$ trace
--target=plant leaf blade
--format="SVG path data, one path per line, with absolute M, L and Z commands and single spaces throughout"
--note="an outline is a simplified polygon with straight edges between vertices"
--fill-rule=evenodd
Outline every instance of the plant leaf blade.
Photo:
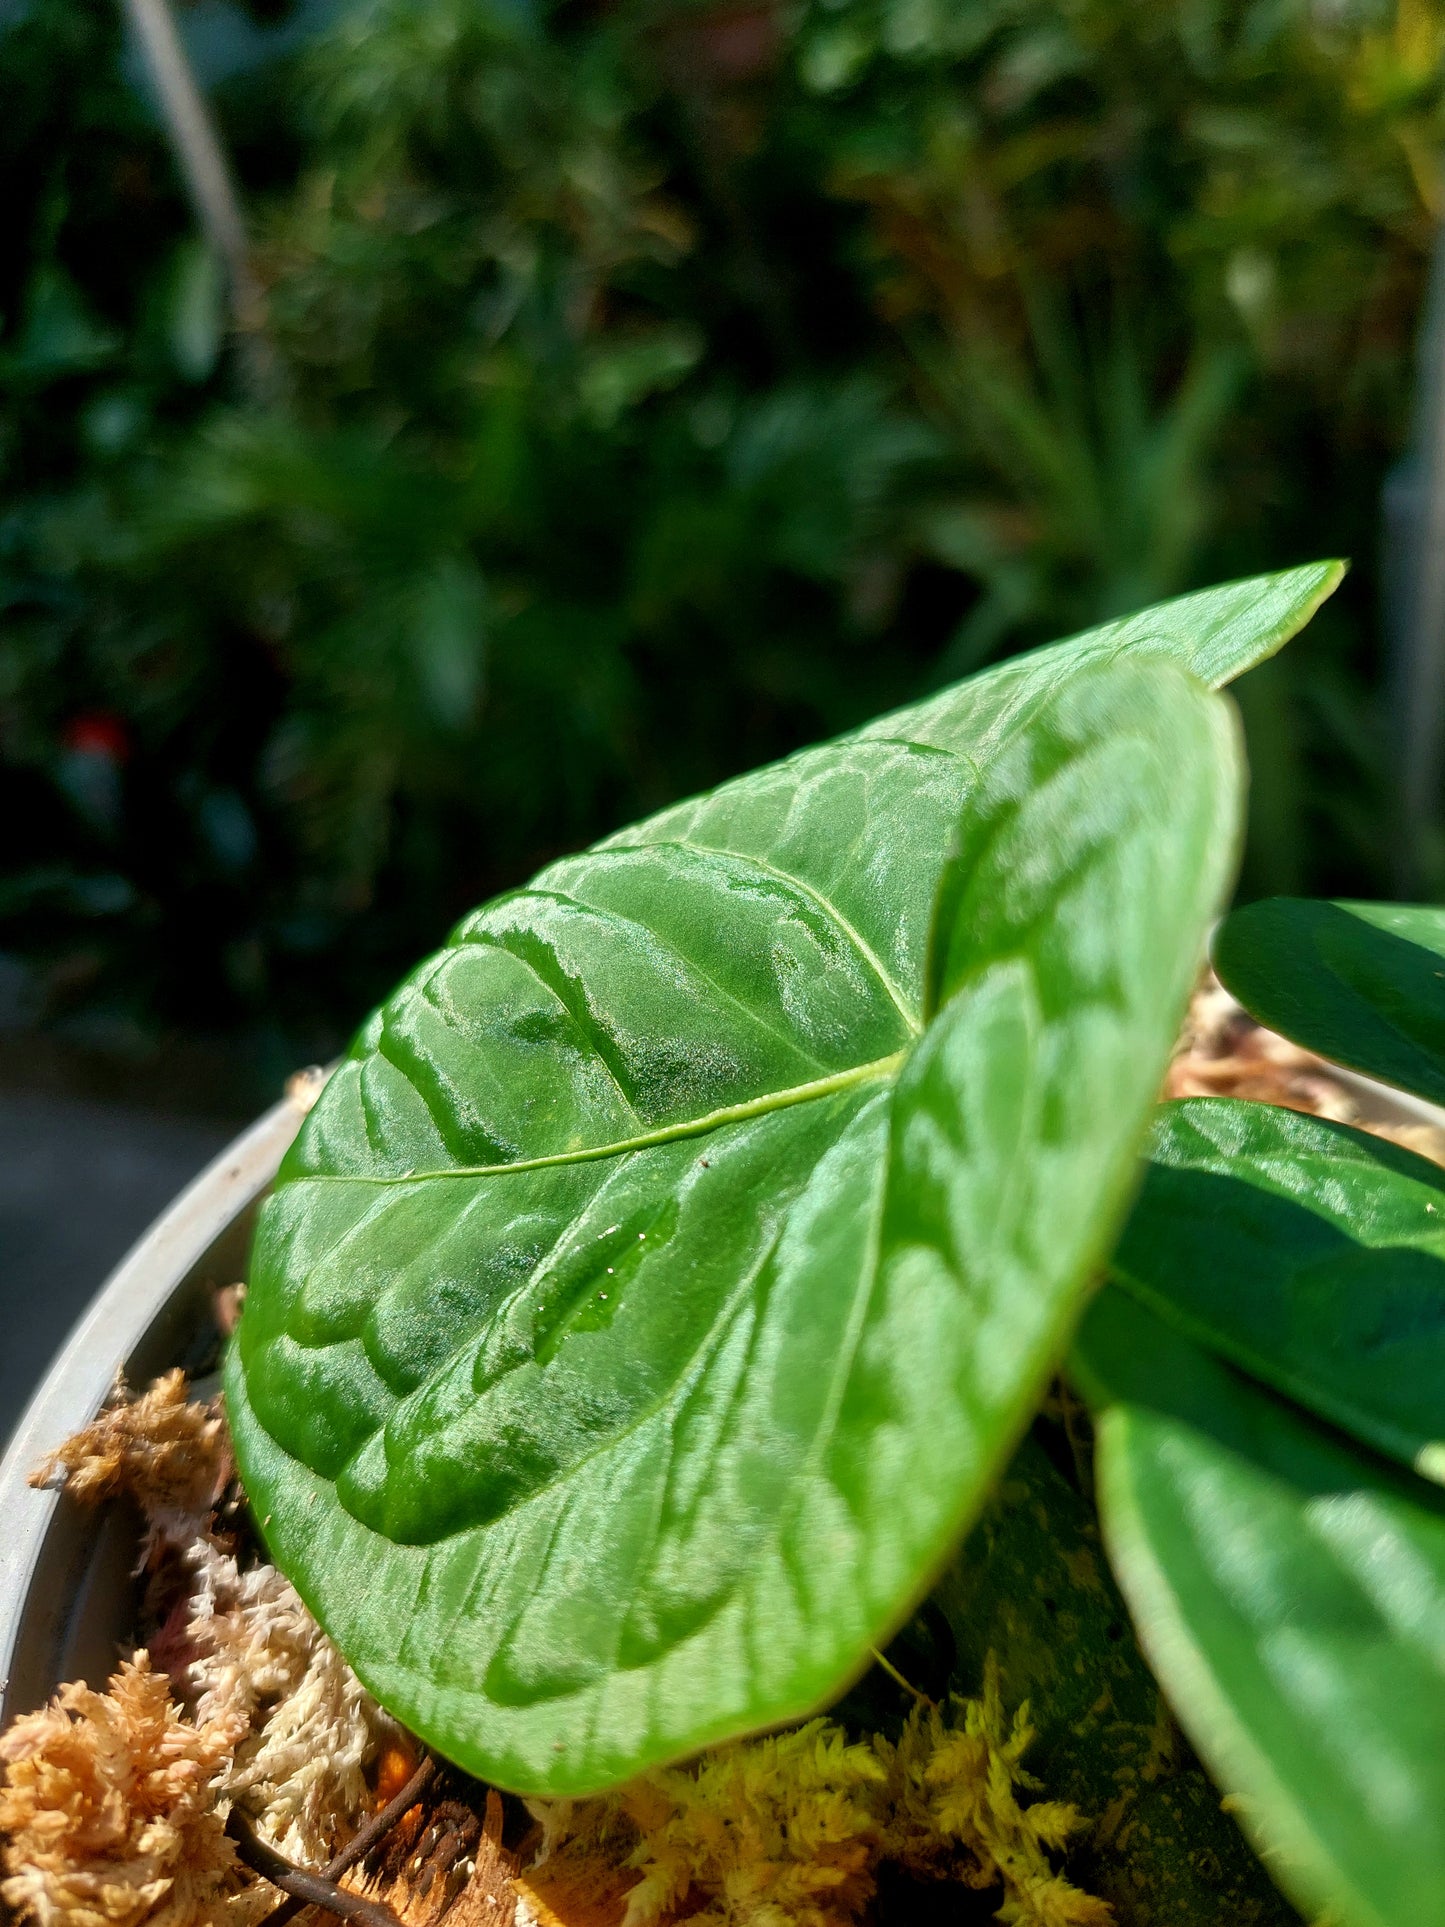
M 1352 1927 L 1438 1927 L 1445 1918 L 1445 1759 L 1438 1742 L 1445 1711 L 1445 1507 L 1437 1490 L 1352 1452 L 1333 1434 L 1248 1384 L 1113 1286 L 1091 1307 L 1076 1344 L 1074 1368 L 1098 1414 L 1098 1494 L 1105 1541 L 1144 1647 L 1187 1731 L 1280 1884 L 1310 1916 L 1326 1909 Z
M 1259 1021 L 1334 1062 L 1445 1104 L 1445 909 L 1429 906 L 1274 898 L 1242 907 L 1225 920 L 1215 938 L 1214 961 L 1222 982 Z
M 1137 1145 L 1214 908 L 1229 883 L 1238 813 L 1239 753 L 1230 711 L 1178 668 L 1155 660 L 1076 665 L 980 770 L 969 756 L 885 739 L 840 743 L 704 800 L 709 834 L 620 838 L 483 910 L 377 1014 L 313 1112 L 260 1223 L 249 1298 L 226 1378 L 239 1457 L 271 1550 L 373 1691 L 438 1749 L 497 1782 L 526 1791 L 584 1792 L 731 1733 L 799 1715 L 841 1688 L 927 1585 L 1023 1427 L 1125 1204 Z M 919 934 L 919 907 L 938 899 L 932 938 Z
M 1145 1179 L 1110 1265 L 1112 1274 L 1129 1293 L 1206 1348 L 1405 1466 L 1437 1480 L 1445 1473 L 1445 1171 L 1411 1152 L 1346 1126 L 1276 1107 L 1233 1099 L 1207 1097 L 1161 1106 L 1152 1128 Z
M 1333 559 L 1189 593 L 1010 659 L 925 701 L 868 724 L 858 735 L 864 739 L 896 735 L 915 742 L 952 744 L 962 739 L 981 760 L 1010 729 L 1019 726 L 1066 665 L 1149 654 L 1175 661 L 1211 688 L 1220 688 L 1273 655 L 1304 626 L 1344 578 L 1345 564 Z

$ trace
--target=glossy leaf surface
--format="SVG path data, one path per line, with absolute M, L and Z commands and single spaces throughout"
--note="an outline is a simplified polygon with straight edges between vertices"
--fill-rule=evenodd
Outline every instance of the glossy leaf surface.
M 1183 1725 L 1283 1888 L 1310 1917 L 1323 1910 L 1352 1927 L 1442 1927 L 1445 1908 L 1445 1494 L 1364 1454 L 1200 1350 L 1113 1285 L 1089 1309 L 1075 1349 L 1075 1370 L 1097 1410 L 1097 1487 L 1105 1539 L 1142 1643 Z
M 1214 943 L 1214 962 L 1222 982 L 1260 1022 L 1333 1061 L 1441 1103 L 1445 1103 L 1445 910 L 1438 907 L 1278 898 L 1247 905 L 1225 920 Z
M 1262 1104 L 1229 1099 L 1194 1099 L 1161 1107 L 1153 1125 L 1145 1181 L 1112 1261 L 1112 1271 L 1128 1291 L 1190 1336 L 1376 1449 L 1429 1476 L 1445 1478 L 1445 1170 L 1407 1150 L 1346 1126 Z
M 1331 564 L 1114 625 L 666 813 L 483 909 L 372 1020 L 312 1114 L 263 1217 L 227 1392 L 241 1465 L 271 1550 L 378 1696 L 440 1750 L 507 1786 L 556 1791 L 595 1787 L 723 1735 L 800 1713 L 839 1688 L 927 1583 L 1023 1425 L 1121 1210 L 1145 1116 L 1202 939 L 1231 867 L 1239 770 L 1228 714 L 1158 653 L 1225 674 L 1272 650 L 1333 584 Z

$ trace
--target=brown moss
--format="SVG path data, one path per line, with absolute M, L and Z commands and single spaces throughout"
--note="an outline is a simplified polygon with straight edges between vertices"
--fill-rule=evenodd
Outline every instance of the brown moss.
M 137 1503 L 152 1523 L 174 1522 L 181 1537 L 198 1528 L 220 1497 L 233 1471 L 228 1435 L 218 1400 L 204 1404 L 188 1400 L 186 1374 L 176 1369 L 155 1380 L 147 1392 L 131 1398 L 122 1383 L 100 1415 L 45 1458 L 31 1472 L 32 1486 L 60 1485 L 72 1499 L 91 1505 L 123 1495 Z
M 1163 1097 L 1228 1096 L 1267 1103 L 1351 1124 L 1445 1165 L 1445 1130 L 1430 1123 L 1382 1122 L 1361 1117 L 1354 1094 L 1327 1061 L 1256 1024 L 1223 989 L 1211 972 L 1206 974 L 1191 1003 L 1181 1039 L 1164 1081 Z
M 235 1722 L 220 1718 L 197 1726 L 184 1717 L 163 1674 L 154 1673 L 143 1650 L 112 1678 L 104 1694 L 79 1684 L 64 1686 L 47 1708 L 14 1721 L 0 1742 L 7 1778 L 0 1792 L 0 1830 L 5 1836 L 3 1898 L 18 1915 L 50 1927 L 248 1927 L 273 1906 L 276 1894 L 244 1873 L 214 1808 L 213 1781 L 229 1760 L 239 1734 Z

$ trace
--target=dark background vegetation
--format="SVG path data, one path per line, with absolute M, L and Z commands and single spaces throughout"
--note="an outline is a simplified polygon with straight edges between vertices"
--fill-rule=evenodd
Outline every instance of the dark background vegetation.
M 369 1004 L 471 904 L 620 822 L 1021 648 L 1197 584 L 1336 552 L 1354 572 L 1301 646 L 1241 686 L 1255 776 L 1245 890 L 1388 891 L 1393 817 L 1378 570 L 1382 489 L 1407 444 L 1416 339 L 1443 184 L 1445 17 L 1433 0 L 313 0 L 202 1 L 181 14 L 244 188 L 280 376 L 260 398 L 226 336 L 225 301 L 111 0 L 3 0 L 0 25 L 0 1041 L 11 1062 L 82 1061 L 123 1089 L 223 1111 L 252 1107 L 293 1064 L 332 1053 Z

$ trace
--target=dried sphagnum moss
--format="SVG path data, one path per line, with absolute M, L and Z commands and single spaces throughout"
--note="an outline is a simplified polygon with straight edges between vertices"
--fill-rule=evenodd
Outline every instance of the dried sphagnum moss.
M 239 1735 L 234 1719 L 218 1718 L 197 1725 L 183 1716 L 164 1674 L 153 1672 L 143 1651 L 116 1673 L 106 1694 L 78 1685 L 65 1686 L 48 1708 L 17 1720 L 0 1741 L 7 1779 L 0 1789 L 0 1830 L 6 1837 L 4 1900 L 16 1913 L 48 1927 L 235 1927 L 249 1927 L 272 1908 L 276 1895 L 241 1869 L 216 1808 L 213 1789 Z
M 217 1459 L 185 1494 L 208 1508 L 190 1516 L 184 1612 L 172 1615 L 171 1670 L 187 1707 L 141 1651 L 103 1694 L 67 1686 L 47 1710 L 18 1721 L 2 1744 L 10 1779 L 0 1798 L 8 1904 L 44 1927 L 254 1927 L 278 1896 L 239 1865 L 222 1823 L 230 1802 L 239 1801 L 283 1854 L 316 1867 L 360 1820 L 367 1796 L 364 1770 L 388 1724 L 279 1572 L 264 1564 L 247 1570 L 209 1531 Z M 537 1918 L 566 1927 L 655 1927 L 684 1913 L 704 1927 L 847 1927 L 867 1911 L 881 1863 L 1004 1893 L 999 1919 L 1025 1927 L 1104 1927 L 1110 1911 L 1059 1876 L 1049 1859 L 1081 1822 L 1072 1808 L 1019 1799 L 1034 1788 L 1021 1760 L 1031 1737 L 1024 1709 L 1008 1721 L 992 1669 L 980 1700 L 916 1709 L 899 1739 L 852 1742 L 829 1720 L 711 1751 L 690 1767 L 657 1770 L 596 1801 L 538 1803 L 544 1831 L 542 1859 L 516 1882 L 517 1927 Z M 125 1407 L 116 1406 L 56 1455 L 74 1488 L 92 1496 L 129 1491 L 174 1546 L 182 1491 L 170 1456 L 187 1436 L 214 1445 L 203 1407 L 186 1407 L 171 1379 Z M 138 1413 L 154 1413 L 162 1436 L 148 1452 Z M 429 1924 L 444 1918 L 419 1888 L 415 1904 Z M 497 1912 L 497 1879 L 478 1902 Z M 475 1896 L 475 1876 L 455 1904 Z M 405 1882 L 387 1896 L 405 1902 Z
M 184 1689 L 198 1723 L 227 1720 L 241 1735 L 217 1783 L 218 1796 L 241 1804 L 272 1846 L 306 1867 L 322 1866 L 364 1814 L 368 1797 L 365 1769 L 394 1725 L 371 1698 L 284 1576 L 264 1563 L 242 1572 L 233 1555 L 208 1541 L 198 1541 L 187 1556 L 196 1580 L 185 1635 L 195 1655 L 185 1670 Z
M 215 1511 L 233 1471 L 220 1409 L 187 1400 L 184 1375 L 173 1371 L 135 1399 L 118 1392 L 102 1414 L 38 1467 L 34 1478 L 89 1504 L 124 1494 L 139 1505 L 149 1526 L 148 1557 L 180 1557 L 186 1589 L 154 1644 L 169 1670 L 157 1672 L 143 1650 L 101 1692 L 66 1686 L 46 1710 L 16 1722 L 2 1744 L 10 1775 L 0 1800 L 8 1905 L 45 1927 L 254 1927 L 279 1896 L 240 1865 L 222 1826 L 231 1802 L 242 1805 L 274 1847 L 304 1865 L 319 1867 L 360 1821 L 368 1798 L 365 1769 L 391 1726 L 279 1572 L 264 1563 L 244 1568 L 216 1530 Z M 544 1803 L 543 1857 L 517 1884 L 517 1927 L 540 1915 L 563 1927 L 654 1927 L 685 1912 L 706 1927 L 847 1927 L 869 1908 L 881 1863 L 1004 1893 L 1000 1919 L 1026 1927 L 1101 1927 L 1111 1914 L 1055 1872 L 1048 1857 L 1080 1823 L 1072 1808 L 1018 1799 L 1034 1786 L 1020 1763 L 1030 1736 L 1023 1712 L 1007 1722 L 992 1671 L 980 1700 L 955 1703 L 954 1718 L 920 1707 L 894 1745 L 878 1736 L 854 1744 L 828 1720 L 708 1752 L 691 1767 L 659 1770 L 598 1801 Z M 444 1917 L 416 1895 L 429 1927 Z M 495 1880 L 482 1901 L 496 1913 Z
M 233 1471 L 229 1439 L 218 1400 L 203 1404 L 188 1399 L 185 1373 L 175 1369 L 156 1380 L 147 1391 L 132 1399 L 122 1381 L 98 1417 L 38 1463 L 29 1480 L 34 1487 L 58 1484 L 79 1503 L 92 1504 L 124 1495 L 139 1503 L 152 1529 L 183 1543 L 200 1531 Z
M 68 1494 L 89 1503 L 124 1494 L 140 1505 L 149 1529 L 147 1557 L 179 1558 L 186 1587 L 153 1644 L 164 1671 L 142 1649 L 101 1694 L 83 1685 L 64 1686 L 46 1710 L 17 1720 L 0 1744 L 9 1772 L 0 1800 L 7 1904 L 42 1927 L 157 1927 L 247 1927 L 277 1904 L 278 1893 L 239 1865 L 222 1825 L 232 1802 L 246 1809 L 270 1843 L 303 1866 L 320 1867 L 363 1816 L 368 1796 L 364 1770 L 384 1733 L 394 1730 L 283 1577 L 268 1564 L 242 1569 L 233 1550 L 214 1534 L 214 1510 L 231 1474 L 229 1446 L 219 1409 L 186 1400 L 184 1376 L 177 1371 L 132 1400 L 119 1393 L 98 1418 L 37 1467 L 34 1483 L 62 1482 Z

